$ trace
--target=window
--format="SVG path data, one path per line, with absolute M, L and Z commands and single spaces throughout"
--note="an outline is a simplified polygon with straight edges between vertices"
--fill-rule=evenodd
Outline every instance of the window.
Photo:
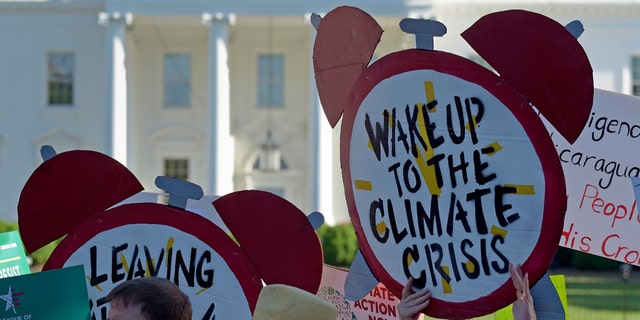
M 48 98 L 48 104 L 53 106 L 58 105 L 73 105 L 74 77 L 74 53 L 68 52 L 50 52 L 47 56 L 47 65 L 48 69 L 47 82 L 48 80 L 47 86 L 48 90 L 47 94 Z
M 275 167 L 276 163 L 270 163 L 265 157 L 261 155 L 261 156 L 257 157 L 253 164 L 252 169 L 258 171 L 262 170 L 263 171 L 275 171 L 288 170 L 289 168 L 288 163 L 281 157 L 277 157 L 279 158 L 274 160 L 278 162 L 277 163 L 277 167 L 273 168 Z
M 191 56 L 188 54 L 166 54 L 164 57 L 164 89 L 163 96 L 164 106 L 172 108 L 189 107 L 190 105 L 191 69 Z
M 284 54 L 262 54 L 258 56 L 258 107 L 268 108 L 277 107 L 284 107 Z
M 188 180 L 189 176 L 189 160 L 184 158 L 165 158 L 164 161 L 164 175 L 170 177 L 176 178 L 184 180 Z
M 632 77 L 632 94 L 636 96 L 640 96 L 640 56 L 634 56 L 636 57 L 632 57 L 631 65 L 632 71 L 631 69 Z

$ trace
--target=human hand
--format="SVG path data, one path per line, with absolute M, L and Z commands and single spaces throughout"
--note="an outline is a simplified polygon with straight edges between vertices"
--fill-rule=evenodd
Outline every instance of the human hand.
M 413 278 L 409 278 L 408 282 L 406 284 L 403 289 L 402 293 L 402 297 L 400 302 L 397 307 L 400 320 L 417 320 L 421 313 L 420 311 L 426 308 L 429 304 L 431 296 L 431 292 L 427 289 L 423 291 L 417 292 L 412 292 L 412 286 Z
M 517 298 L 512 307 L 512 312 L 514 320 L 537 320 L 533 300 L 530 290 L 529 285 L 528 273 L 523 276 L 520 264 L 514 265 L 510 263 L 509 269 L 514 286 L 515 286 Z

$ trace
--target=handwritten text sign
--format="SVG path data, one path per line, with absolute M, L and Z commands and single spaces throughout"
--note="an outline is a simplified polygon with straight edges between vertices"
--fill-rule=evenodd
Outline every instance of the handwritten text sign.
M 322 280 L 318 294 L 318 296 L 335 305 L 338 309 L 338 315 L 337 320 L 370 319 L 379 320 L 390 320 L 399 318 L 398 313 L 397 306 L 399 299 L 392 294 L 381 282 L 374 289 L 361 299 L 356 301 L 350 301 L 345 299 L 345 293 L 344 286 L 348 271 L 326 265 L 324 265 Z
M 259 278 L 246 258 L 228 236 L 209 221 L 195 214 L 161 205 L 148 203 L 123 205 L 110 210 L 85 223 L 63 241 L 47 263 L 46 268 L 77 265 L 84 265 L 92 314 L 97 319 L 106 319 L 108 305 L 101 302 L 114 286 L 133 278 L 144 277 L 162 277 L 175 283 L 189 296 L 194 312 L 194 319 L 213 319 L 218 318 L 251 319 L 251 301 L 259 292 L 262 285 L 254 280 Z
M 483 304 L 509 304 L 507 284 L 509 263 L 523 263 L 538 278 L 548 266 L 558 243 L 543 243 L 558 240 L 565 203 L 561 168 L 548 133 L 526 101 L 490 72 L 456 56 L 434 52 L 438 57 L 404 57 L 416 53 L 409 51 L 385 57 L 394 61 L 382 65 L 412 64 L 405 72 L 394 74 L 373 66 L 360 79 L 374 79 L 354 89 L 362 99 L 357 107 L 348 108 L 343 124 L 341 152 L 347 198 L 362 251 L 376 276 L 397 295 L 408 277 L 413 277 L 415 289 L 430 288 L 433 292 L 433 315 L 462 309 L 470 311 L 459 316 L 472 316 L 490 312 Z M 441 65 L 454 64 L 460 68 L 443 70 L 428 61 L 440 61 Z M 425 69 L 414 64 L 426 63 Z
M 634 150 L 640 150 L 640 98 L 596 89 L 591 116 L 578 140 L 572 146 L 556 133 L 552 136 L 566 176 L 568 207 L 560 245 L 569 248 L 617 260 L 634 265 L 640 265 L 640 246 L 638 230 L 640 226 L 640 216 L 637 209 L 631 178 L 640 175 L 640 161 Z

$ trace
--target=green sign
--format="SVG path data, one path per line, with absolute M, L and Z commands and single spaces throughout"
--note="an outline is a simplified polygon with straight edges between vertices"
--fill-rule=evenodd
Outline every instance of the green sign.
M 15 230 L 10 232 L 0 233 L 0 279 L 28 274 L 30 273 L 30 269 L 19 233 Z
M 83 266 L 73 266 L 71 267 L 0 279 L 0 320 L 90 320 L 89 302 L 86 286 Z

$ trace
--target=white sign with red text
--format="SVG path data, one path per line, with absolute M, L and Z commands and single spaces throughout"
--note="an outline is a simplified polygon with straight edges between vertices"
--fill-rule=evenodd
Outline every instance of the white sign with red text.
M 640 175 L 640 162 L 634 150 L 640 150 L 640 98 L 597 89 L 594 93 L 594 103 L 591 115 L 583 131 L 577 141 L 572 146 L 548 125 L 564 171 L 567 188 L 567 210 L 560 245 L 569 248 L 635 265 L 640 265 L 640 236 L 638 232 L 640 221 L 631 178 Z
M 337 320 L 352 320 L 356 319 L 375 320 L 392 320 L 399 319 L 397 307 L 399 300 L 380 282 L 371 292 L 361 299 L 356 301 L 348 301 L 345 297 L 344 286 L 348 271 L 327 265 L 324 265 L 322 279 L 318 295 L 325 300 L 335 305 L 338 309 L 338 313 Z

